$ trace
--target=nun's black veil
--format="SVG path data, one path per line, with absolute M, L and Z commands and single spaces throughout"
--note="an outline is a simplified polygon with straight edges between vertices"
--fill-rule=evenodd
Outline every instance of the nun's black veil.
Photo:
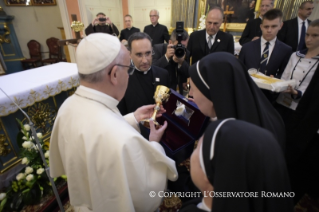
M 268 100 L 250 77 L 244 65 L 234 56 L 225 52 L 216 52 L 206 56 L 197 63 L 192 65 L 189 69 L 189 74 L 193 82 L 196 86 L 207 98 L 213 102 L 214 108 L 218 119 L 234 118 L 255 124 L 268 130 L 274 134 L 283 150 L 284 150 L 285 138 L 285 129 L 284 124 L 279 114 L 277 113 Z
M 224 120 L 219 120 L 211 123 L 205 132 L 202 147 L 202 152 L 204 165 L 208 179 L 214 188 L 214 192 L 258 192 L 258 197 L 247 198 L 243 197 L 231 198 L 233 197 L 224 198 L 214 197 L 213 202 L 212 212 L 236 211 L 255 212 L 286 212 L 293 211 L 292 197 L 279 197 L 271 198 L 267 192 L 284 192 L 293 196 L 290 189 L 290 185 L 287 170 L 283 153 L 278 143 L 274 137 L 270 132 L 255 125 L 239 120 L 231 120 L 227 121 L 218 129 L 217 127 Z M 210 158 L 211 145 L 214 145 L 214 151 L 213 159 Z M 217 135 L 214 144 L 212 139 L 216 129 L 218 130 Z M 262 196 L 262 191 L 266 192 L 266 196 Z

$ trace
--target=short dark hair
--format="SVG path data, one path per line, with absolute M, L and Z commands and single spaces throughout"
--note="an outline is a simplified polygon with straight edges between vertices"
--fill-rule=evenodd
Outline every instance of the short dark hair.
M 183 30 L 182 37 L 182 41 L 186 41 L 189 37 L 189 33 L 188 35 L 187 31 Z M 170 39 L 170 40 L 175 41 L 176 41 L 177 33 L 176 34 L 176 30 L 175 28 L 171 34 Z
M 125 18 L 126 17 L 130 17 L 132 20 L 132 16 L 129 14 L 128 14 L 123 17 Z
M 311 1 L 304 1 L 304 3 L 303 1 L 299 7 L 299 9 L 303 9 L 307 3 L 313 4 L 315 2 Z
M 150 36 L 147 34 L 143 32 L 136 32 L 132 34 L 128 39 L 128 50 L 131 51 L 131 45 L 134 40 L 137 40 L 148 39 L 152 45 L 152 40 Z
M 309 25 L 309 26 L 314 27 L 319 27 L 319 19 L 317 19 L 312 21 L 311 21 Z
M 283 15 L 282 11 L 279 9 L 272 9 L 268 11 L 264 14 L 262 21 L 262 24 L 264 20 L 274 20 L 278 18 L 281 20 L 279 21 L 282 21 Z
M 222 18 L 224 18 L 224 11 L 221 7 L 217 5 L 213 5 L 209 10 L 207 14 L 213 10 L 219 10 L 221 13 L 222 14 Z
M 101 15 L 106 16 L 103 12 L 101 12 L 97 13 L 96 17 L 97 16 Z

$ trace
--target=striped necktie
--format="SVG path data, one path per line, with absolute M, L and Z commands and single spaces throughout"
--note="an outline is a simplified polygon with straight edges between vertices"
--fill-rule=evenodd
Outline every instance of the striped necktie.
M 211 34 L 208 38 L 208 46 L 210 50 L 212 46 L 212 40 L 213 36 Z
M 266 47 L 265 47 L 263 52 L 261 56 L 260 65 L 259 71 L 262 73 L 267 74 L 265 70 L 267 64 L 269 53 L 269 44 L 271 43 L 267 42 L 266 43 Z

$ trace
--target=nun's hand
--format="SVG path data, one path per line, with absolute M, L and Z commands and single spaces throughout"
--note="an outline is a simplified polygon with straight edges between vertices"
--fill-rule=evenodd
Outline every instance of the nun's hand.
M 150 130 L 149 141 L 153 141 L 160 142 L 161 139 L 163 134 L 164 133 L 166 128 L 167 128 L 167 121 L 164 122 L 164 125 L 161 125 L 157 128 L 159 129 L 156 129 L 153 121 L 151 119 L 149 123 L 150 125 Z
M 149 105 L 143 106 L 137 109 L 134 113 L 135 118 L 137 121 L 138 122 L 142 121 L 142 120 L 151 118 L 154 112 L 155 104 L 151 105 Z M 155 117 L 159 117 L 163 115 L 162 114 L 166 112 L 166 111 L 161 104 L 160 110 L 157 112 L 157 116 Z

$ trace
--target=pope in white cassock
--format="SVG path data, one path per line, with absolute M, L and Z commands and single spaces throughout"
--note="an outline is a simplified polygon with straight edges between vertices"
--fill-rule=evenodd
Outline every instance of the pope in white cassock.
M 140 211 L 151 212 L 156 210 L 161 202 L 161 198 L 157 195 L 153 198 L 148 194 L 152 191 L 158 192 L 165 190 L 167 179 L 176 180 L 178 175 L 175 166 L 175 162 L 167 157 L 162 146 L 158 143 L 166 127 L 167 123 L 157 130 L 152 125 L 149 142 L 139 134 L 138 122 L 145 118 L 149 118 L 154 105 L 144 106 L 134 112 L 123 117 L 117 109 L 117 105 L 124 95 L 128 84 L 128 75 L 131 70 L 129 53 L 116 37 L 103 33 L 95 33 L 84 38 L 77 47 L 76 54 L 77 65 L 80 78 L 80 85 L 74 94 L 66 100 L 60 108 L 52 130 L 50 145 L 50 172 L 52 177 L 57 177 L 66 174 L 68 179 L 68 187 L 71 205 L 79 207 L 81 211 L 112 212 Z

